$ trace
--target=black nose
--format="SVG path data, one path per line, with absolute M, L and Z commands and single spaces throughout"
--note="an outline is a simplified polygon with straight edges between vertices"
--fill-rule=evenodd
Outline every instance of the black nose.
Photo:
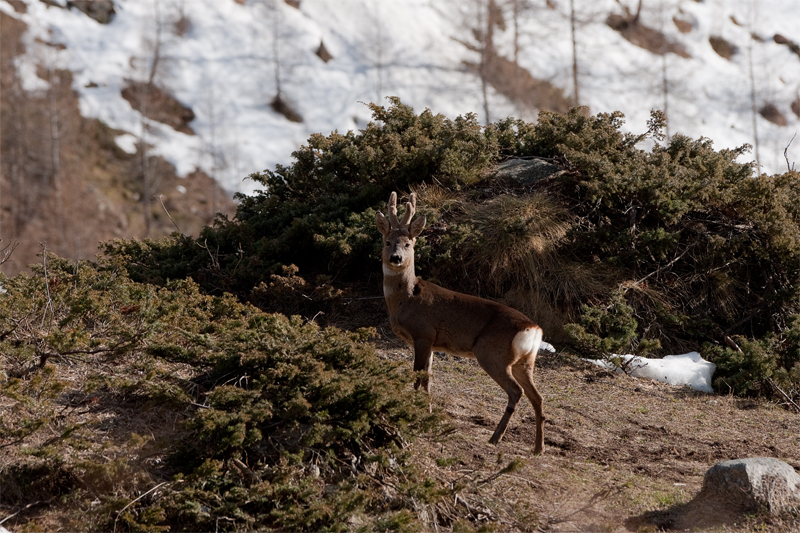
M 402 258 L 397 254 L 392 254 L 389 259 L 391 264 L 399 265 L 402 261 Z

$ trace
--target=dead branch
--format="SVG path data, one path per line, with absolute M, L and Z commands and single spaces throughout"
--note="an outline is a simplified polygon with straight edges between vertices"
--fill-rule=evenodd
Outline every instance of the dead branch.
M 47 256 L 46 243 L 39 242 L 42 251 L 43 266 L 44 272 L 44 277 L 47 301 L 45 307 L 44 314 L 43 312 L 41 327 L 43 327 L 46 319 L 48 306 L 52 315 L 55 319 L 55 313 L 49 288 L 49 284 L 47 270 Z
M 144 493 L 129 503 L 122 509 L 118 512 L 114 522 L 114 526 L 113 531 L 116 532 L 117 524 L 120 516 L 129 508 L 137 502 L 147 496 L 154 492 L 163 486 L 171 484 L 171 482 L 162 482 L 157 485 Z M 180 482 L 179 480 L 175 483 Z
M 770 385 L 781 394 L 788 404 L 792 405 L 796 409 L 800 412 L 800 405 L 793 401 L 791 397 L 779 386 L 771 378 L 769 380 Z
M 47 503 L 47 502 L 40 501 L 36 501 L 27 505 L 23 508 L 16 512 L 0 520 L 0 525 L 13 518 L 21 513 L 26 510 L 32 507 L 40 504 Z
M 164 210 L 168 217 L 175 227 L 178 233 L 182 235 L 184 235 L 174 220 L 171 216 L 165 205 L 163 201 L 163 195 L 159 195 L 158 198 Z
M 731 337 L 726 335 L 724 338 L 725 343 L 732 349 L 740 353 L 743 353 L 741 348 L 738 345 Z
M 18 245 L 18 241 L 13 242 L 6 245 L 0 249 L 0 266 L 4 263 L 9 260 L 12 254 Z M 2 243 L 4 239 L 0 239 L 0 243 Z
M 790 164 L 788 156 L 788 150 L 795 138 L 797 134 L 796 131 L 795 133 L 786 146 L 784 150 L 784 157 L 785 157 L 788 169 L 789 172 L 793 172 L 795 170 L 794 167 L 794 163 Z

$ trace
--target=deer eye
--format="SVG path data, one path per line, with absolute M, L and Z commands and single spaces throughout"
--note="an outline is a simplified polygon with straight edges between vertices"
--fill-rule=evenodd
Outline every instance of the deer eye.
M 386 241 L 386 246 L 389 247 L 391 246 L 391 242 L 390 241 Z
M 409 248 L 410 247 L 410 243 L 406 243 L 405 246 L 405 248 Z

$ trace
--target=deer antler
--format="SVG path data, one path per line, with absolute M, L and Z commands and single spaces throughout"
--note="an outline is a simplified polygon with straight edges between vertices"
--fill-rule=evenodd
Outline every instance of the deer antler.
M 390 227 L 396 228 L 400 226 L 397 215 L 397 196 L 396 192 L 392 192 L 388 204 L 388 213 L 389 217 Z
M 416 205 L 416 197 L 415 193 L 411 193 L 409 201 L 406 205 L 406 210 L 403 218 L 400 223 L 400 227 L 408 226 L 410 222 L 415 213 Z

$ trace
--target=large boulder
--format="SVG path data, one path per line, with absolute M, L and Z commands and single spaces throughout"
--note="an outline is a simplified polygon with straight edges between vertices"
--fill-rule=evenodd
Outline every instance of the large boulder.
M 794 509 L 800 509 L 800 475 L 788 464 L 777 459 L 764 457 L 729 460 L 718 463 L 706 472 L 702 489 L 695 498 L 681 509 L 672 525 L 678 529 L 705 527 L 711 527 L 740 520 L 744 514 L 763 511 L 775 514 Z
M 727 501 L 745 511 L 754 511 L 760 509 L 765 509 L 771 512 L 778 512 L 800 506 L 800 476 L 789 464 L 774 458 L 763 458 L 732 459 L 718 463 L 706 472 L 702 489 L 700 494 L 708 493 L 723 497 Z

